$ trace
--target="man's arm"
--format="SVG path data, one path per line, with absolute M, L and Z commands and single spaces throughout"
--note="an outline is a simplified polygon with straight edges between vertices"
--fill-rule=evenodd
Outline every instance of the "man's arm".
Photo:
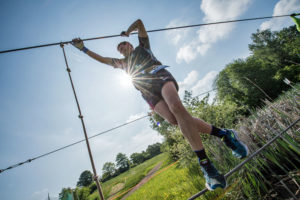
M 72 40 L 72 45 L 79 49 L 79 50 L 83 51 L 92 58 L 100 62 L 114 67 L 115 68 L 123 68 L 122 61 L 121 59 L 112 58 L 108 57 L 104 57 L 90 50 L 85 47 L 83 41 L 79 38 L 77 38 Z
M 140 37 L 144 37 L 142 38 L 148 37 L 147 32 L 142 21 L 142 20 L 139 19 L 137 20 L 133 23 L 131 24 L 127 30 L 127 31 L 121 33 L 121 35 L 125 36 L 129 36 L 131 32 L 137 30 L 138 32 L 138 36 Z
M 115 68 L 120 68 L 120 69 L 124 68 L 124 63 L 122 59 L 113 58 L 107 57 L 103 57 L 100 55 L 92 51 L 89 50 L 85 53 L 96 60 L 100 62 L 111 66 Z

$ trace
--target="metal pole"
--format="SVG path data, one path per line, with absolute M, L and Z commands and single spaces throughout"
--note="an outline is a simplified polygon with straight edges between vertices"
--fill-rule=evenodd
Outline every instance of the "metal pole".
M 67 70 L 72 88 L 73 92 L 76 102 L 79 114 L 78 118 L 79 117 L 80 118 L 83 129 L 84 134 L 87 147 L 93 171 L 94 175 L 94 180 L 96 183 L 99 194 L 99 195 L 101 198 L 101 200 L 104 200 L 103 192 L 102 191 L 98 178 L 94 162 L 92 154 L 90 147 L 88 138 L 86 130 L 85 125 L 81 111 L 78 99 L 76 93 L 74 85 L 72 79 L 71 75 L 71 71 L 68 65 L 68 64 L 64 48 L 64 44 L 62 42 L 60 45 L 63 51 L 64 59 L 66 64 Z

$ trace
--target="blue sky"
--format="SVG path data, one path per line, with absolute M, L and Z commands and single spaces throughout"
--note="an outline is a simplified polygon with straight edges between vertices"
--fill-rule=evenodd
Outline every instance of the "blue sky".
M 286 14 L 300 11 L 300 0 L 270 0 L 266 1 L 254 0 L 202 0 L 178 1 L 173 0 L 157 1 L 89 0 L 85 1 L 75 0 L 7 1 L 1 0 L 0 5 L 0 34 L 1 50 L 70 40 L 76 37 L 86 38 L 118 34 L 138 18 L 142 19 L 147 30 L 176 26 L 235 19 Z M 50 47 L 10 53 L 0 55 L 0 111 L 0 169 L 42 154 L 71 143 L 83 139 L 82 129 L 73 95 L 66 71 L 61 47 Z M 215 76 L 232 60 L 249 56 L 248 45 L 251 41 L 251 34 L 257 30 L 269 28 L 275 31 L 293 24 L 289 17 L 275 20 L 264 20 L 152 33 L 149 34 L 152 52 L 164 64 L 171 66 L 170 70 L 179 83 L 181 96 L 185 89 L 193 91 L 194 95 L 210 90 Z M 95 134 L 149 113 L 149 108 L 135 88 L 122 82 L 125 73 L 97 62 L 68 44 L 65 48 L 89 136 Z M 56 199 L 62 188 L 75 186 L 81 172 L 91 168 L 85 142 L 0 174 L 0 199 L 45 200 L 49 191 L 51 198 Z M 106 161 L 114 161 L 117 153 L 123 152 L 128 155 L 145 150 L 148 145 L 162 141 L 162 137 L 149 127 L 150 123 L 146 118 L 135 123 L 90 140 L 98 175 Z M 88 48 L 104 56 L 121 58 L 115 46 L 125 39 L 137 45 L 138 41 L 135 35 L 127 39 L 119 37 L 109 39 L 89 41 L 85 43 Z

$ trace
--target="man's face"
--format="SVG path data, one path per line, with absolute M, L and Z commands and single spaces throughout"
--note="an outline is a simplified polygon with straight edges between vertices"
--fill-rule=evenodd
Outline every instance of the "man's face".
M 122 55 L 126 57 L 131 53 L 133 49 L 132 45 L 128 42 L 124 42 L 120 44 L 118 48 L 118 50 Z

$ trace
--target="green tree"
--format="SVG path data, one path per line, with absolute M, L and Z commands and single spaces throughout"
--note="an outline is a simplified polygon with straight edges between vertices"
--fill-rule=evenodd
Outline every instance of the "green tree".
M 116 157 L 116 164 L 120 173 L 127 171 L 130 167 L 130 162 L 126 155 L 122 153 L 118 153 Z
M 90 191 L 88 187 L 84 187 L 79 190 L 78 191 L 77 196 L 78 194 L 78 199 L 81 200 L 89 200 L 89 198 L 88 198 L 90 194 Z
M 133 165 L 137 165 L 142 163 L 146 160 L 145 156 L 141 153 L 134 153 L 130 155 L 130 159 L 133 164 Z
M 283 79 L 286 78 L 295 82 L 300 81 L 299 77 L 300 59 L 300 35 L 296 30 L 294 25 L 277 32 L 272 32 L 268 30 L 263 31 L 252 34 L 252 43 L 248 45 L 252 55 L 245 59 L 238 59 L 227 65 L 219 74 L 215 82 L 215 86 L 218 88 L 217 95 L 220 100 L 229 100 L 241 106 L 245 105 L 251 108 L 259 107 L 263 104 L 262 100 L 267 99 L 271 100 L 276 98 L 282 91 L 287 89 L 289 87 L 283 83 Z
M 105 181 L 109 180 L 115 176 L 118 175 L 118 174 L 115 164 L 111 162 L 106 162 L 103 166 L 102 171 L 103 171 L 101 179 L 101 181 L 105 182 Z
M 161 153 L 161 144 L 159 143 L 154 143 L 156 144 L 149 145 L 146 150 L 146 151 L 149 155 L 150 159 L 151 158 Z
M 59 194 L 59 200 L 70 200 L 70 198 L 72 195 L 72 189 L 70 188 L 63 188 L 61 192 Z
M 110 162 L 106 162 L 103 166 L 102 171 L 104 172 L 102 173 L 107 173 L 111 176 L 112 176 L 114 175 L 116 171 L 116 167 L 114 163 Z
M 89 186 L 93 181 L 93 174 L 88 170 L 84 170 L 86 171 L 82 172 L 79 178 L 79 181 L 77 182 L 77 186 Z

